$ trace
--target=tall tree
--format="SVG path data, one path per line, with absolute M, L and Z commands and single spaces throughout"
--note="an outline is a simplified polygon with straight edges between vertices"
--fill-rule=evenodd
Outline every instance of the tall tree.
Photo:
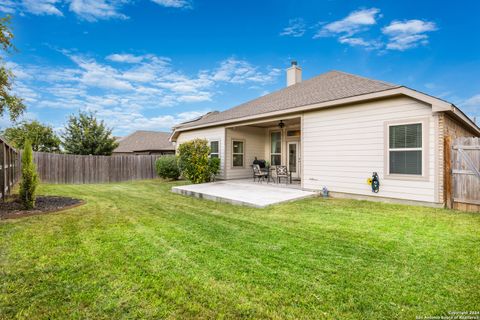
M 23 122 L 14 127 L 8 128 L 2 133 L 8 141 L 16 148 L 23 149 L 26 141 L 28 140 L 31 144 L 33 151 L 48 152 L 60 152 L 60 138 L 58 137 L 50 126 L 44 125 L 37 121 L 32 121 L 30 122 Z
M 35 204 L 36 196 L 36 191 L 39 181 L 37 172 L 36 167 L 33 160 L 33 154 L 31 145 L 28 139 L 25 143 L 21 161 L 22 163 L 22 170 L 21 168 L 22 179 L 20 183 L 19 195 L 22 203 L 25 209 L 29 210 L 34 208 Z
M 9 54 L 15 49 L 12 41 L 14 36 L 10 27 L 10 16 L 6 17 L 0 18 L 0 116 L 3 116 L 6 110 L 8 110 L 10 117 L 12 121 L 18 118 L 18 116 L 22 114 L 26 108 L 21 98 L 18 97 L 12 93 L 12 87 L 14 76 L 12 72 L 6 66 L 1 53 Z
M 70 116 L 64 132 L 62 136 L 63 141 L 62 144 L 66 152 L 71 154 L 88 155 L 111 155 L 113 150 L 118 146 L 118 144 L 112 134 L 112 130 L 105 125 L 103 121 L 98 121 L 93 113 L 80 112 L 78 115 L 72 115 Z

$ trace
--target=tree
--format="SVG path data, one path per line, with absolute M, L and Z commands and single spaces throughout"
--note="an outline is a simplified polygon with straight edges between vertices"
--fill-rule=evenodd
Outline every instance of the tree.
M 8 128 L 2 133 L 8 141 L 15 147 L 20 149 L 24 148 L 27 139 L 31 143 L 33 151 L 48 152 L 60 152 L 60 145 L 61 141 L 50 126 L 44 125 L 37 121 L 33 121 L 29 122 L 23 122 L 14 127 Z
M 210 148 L 208 145 L 208 141 L 204 139 L 195 139 L 182 143 L 178 148 L 178 163 L 183 177 L 194 183 L 201 183 L 211 181 L 214 175 L 219 173 L 220 166 L 220 159 L 216 158 L 210 158 Z
M 2 58 L 2 52 L 0 51 L 0 117 L 8 110 L 12 121 L 16 120 L 24 111 L 26 108 L 21 98 L 18 97 L 11 92 L 13 83 L 14 75 L 6 66 Z M 13 42 L 12 41 L 14 37 L 10 27 L 10 16 L 0 18 L 0 50 L 2 50 L 7 54 L 14 50 Z
M 36 191 L 38 184 L 38 176 L 35 165 L 33 161 L 33 153 L 31 143 L 27 140 L 25 143 L 21 161 L 22 163 L 22 180 L 20 184 L 20 192 L 19 190 L 20 199 L 25 209 L 29 210 L 34 208 L 35 204 L 36 195 Z
M 79 112 L 79 114 L 70 116 L 64 132 L 62 135 L 63 140 L 62 144 L 66 152 L 71 154 L 86 155 L 111 155 L 113 151 L 118 145 L 115 139 L 112 135 L 112 129 L 106 127 L 103 121 L 98 121 L 93 113 Z

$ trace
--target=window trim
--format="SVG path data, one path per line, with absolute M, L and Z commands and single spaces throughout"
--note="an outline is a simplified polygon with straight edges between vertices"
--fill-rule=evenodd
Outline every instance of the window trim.
M 246 160 L 245 158 L 246 152 L 246 144 L 245 139 L 232 138 L 231 141 L 231 159 L 230 163 L 231 165 L 231 169 L 241 169 L 245 168 L 245 164 Z M 234 150 L 233 146 L 234 142 L 242 142 L 243 144 L 243 153 L 235 153 L 233 152 Z M 236 155 L 237 154 L 242 154 L 243 156 L 242 166 L 235 166 L 233 162 L 234 160 L 234 155 Z
M 407 119 L 385 122 L 384 127 L 384 179 L 400 180 L 429 181 L 429 152 L 430 154 L 429 141 L 430 131 L 429 118 L 414 118 L 410 119 Z M 411 124 L 421 124 L 422 128 L 422 148 L 402 148 L 401 151 L 409 151 L 422 150 L 422 175 L 408 174 L 398 174 L 390 173 L 390 150 L 389 144 L 390 126 L 408 125 Z
M 279 155 L 280 157 L 280 165 L 282 165 L 283 161 L 283 145 L 284 141 L 283 136 L 283 130 L 279 129 L 275 129 L 273 130 L 269 130 L 269 157 L 270 165 L 273 166 L 275 165 L 272 162 L 272 155 Z M 280 133 L 280 153 L 272 153 L 272 133 Z
M 218 146 L 218 152 L 210 152 L 209 157 L 211 157 L 211 154 L 216 154 L 219 159 L 221 159 L 220 154 L 220 140 L 218 139 L 213 139 L 209 141 L 210 147 L 210 151 L 211 149 L 211 143 L 213 142 L 217 142 Z

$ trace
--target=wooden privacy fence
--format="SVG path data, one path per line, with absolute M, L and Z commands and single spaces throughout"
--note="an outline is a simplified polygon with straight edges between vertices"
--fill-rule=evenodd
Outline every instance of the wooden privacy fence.
M 1 138 L 0 139 L 0 198 L 3 199 L 10 193 L 12 188 L 18 180 L 18 174 L 19 164 L 18 166 L 19 157 L 18 152 Z
M 480 138 L 468 137 L 456 138 L 448 148 L 449 140 L 447 140 L 446 157 L 446 167 L 450 167 L 446 173 L 447 179 L 445 188 L 446 192 L 446 197 L 447 207 L 462 210 L 480 212 Z
M 34 159 L 39 176 L 42 182 L 58 184 L 79 184 L 102 183 L 126 181 L 131 180 L 152 179 L 157 177 L 155 169 L 155 161 L 161 156 L 157 155 L 133 155 L 111 156 L 96 156 L 74 155 L 57 154 L 38 152 L 34 152 Z

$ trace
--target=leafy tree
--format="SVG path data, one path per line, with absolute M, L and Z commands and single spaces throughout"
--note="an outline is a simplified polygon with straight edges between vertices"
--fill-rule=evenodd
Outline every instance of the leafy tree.
M 80 112 L 78 115 L 72 115 L 70 116 L 64 132 L 62 136 L 63 141 L 62 144 L 66 152 L 71 154 L 86 155 L 111 155 L 113 151 L 118 145 L 115 139 L 112 135 L 112 130 L 105 125 L 103 121 L 98 121 L 93 113 Z
M 210 158 L 210 148 L 208 145 L 208 141 L 204 139 L 195 139 L 181 144 L 178 148 L 178 163 L 183 177 L 194 183 L 201 183 L 210 181 L 214 175 L 218 173 L 220 168 L 220 160 L 217 158 Z
M 174 155 L 164 155 L 166 156 L 162 156 L 156 160 L 156 171 L 158 175 L 162 178 L 167 179 L 177 180 L 180 176 L 180 170 L 177 163 L 177 157 Z
M 50 126 L 44 125 L 37 121 L 33 121 L 29 122 L 23 122 L 14 127 L 8 128 L 2 133 L 8 141 L 13 144 L 14 147 L 23 149 L 27 140 L 31 143 L 33 151 L 48 152 L 60 152 L 60 145 L 61 141 Z
M 12 121 L 18 118 L 18 116 L 22 114 L 26 108 L 21 98 L 18 97 L 11 92 L 14 75 L 6 66 L 2 58 L 2 52 L 0 51 L 0 116 L 3 116 L 4 112 L 8 110 Z M 14 37 L 10 27 L 10 16 L 0 18 L 0 50 L 2 50 L 7 54 L 14 50 L 13 42 L 12 41 Z
M 19 190 L 20 199 L 25 209 L 29 210 L 34 208 L 35 204 L 36 196 L 36 191 L 38 184 L 39 179 L 37 174 L 36 167 L 33 161 L 33 153 L 31 143 L 27 140 L 24 145 L 21 162 L 22 162 L 22 180 L 20 184 L 20 192 Z

